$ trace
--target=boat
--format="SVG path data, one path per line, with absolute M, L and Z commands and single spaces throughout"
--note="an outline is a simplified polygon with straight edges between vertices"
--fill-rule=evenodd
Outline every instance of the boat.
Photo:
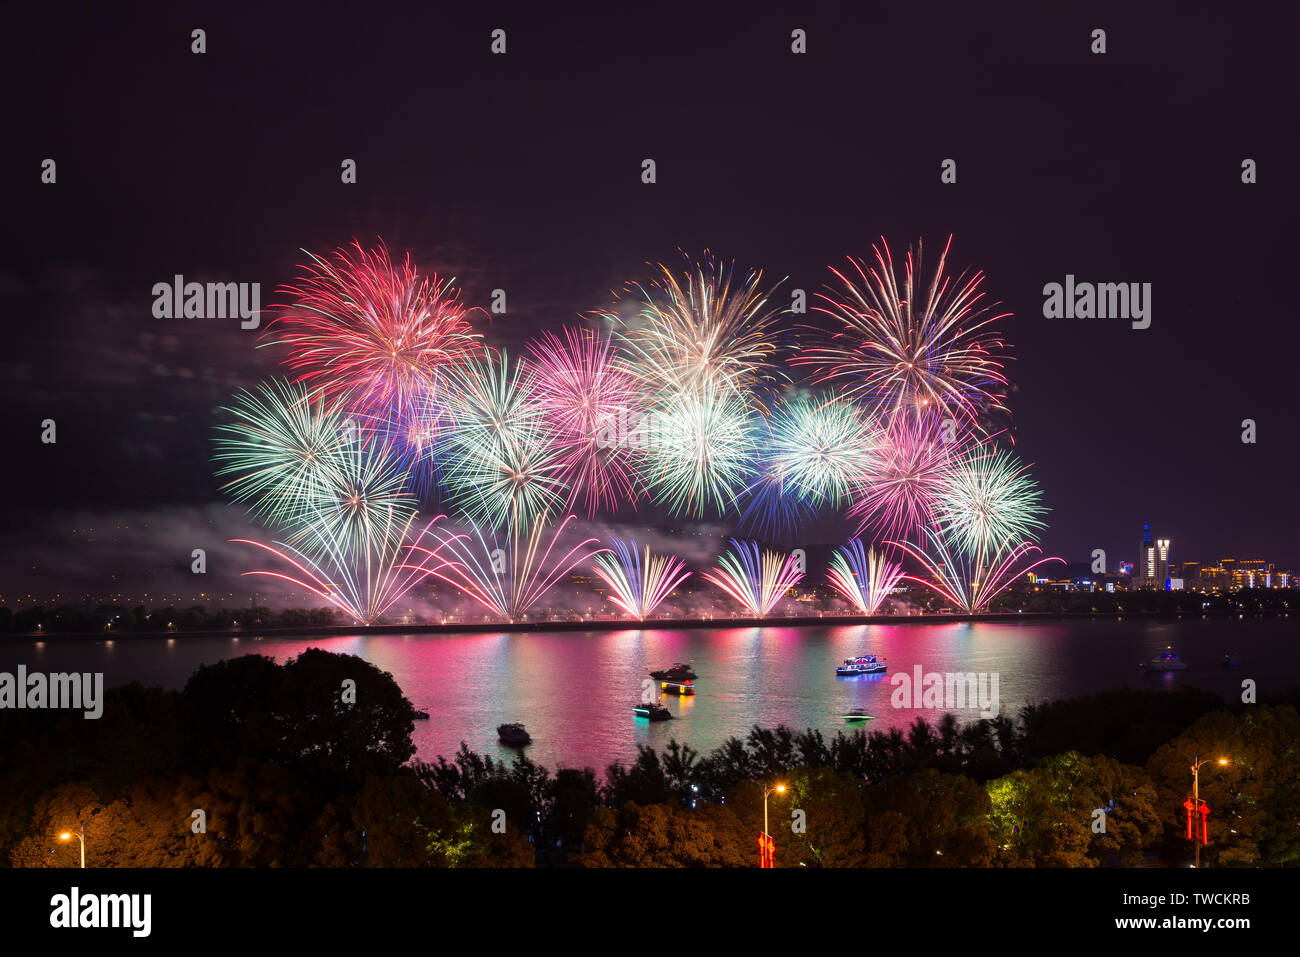
M 500 725 L 497 729 L 500 741 L 507 746 L 522 747 L 531 744 L 531 737 L 522 723 L 509 723 Z
M 666 681 L 679 683 L 694 680 L 698 677 L 693 671 L 689 664 L 675 663 L 670 669 L 659 670 L 650 672 L 650 677 L 660 681 Z
M 1224 654 L 1223 665 L 1226 668 L 1240 668 L 1243 662 L 1241 656 L 1237 656 Z
M 861 709 L 854 709 L 844 712 L 843 717 L 846 722 L 851 723 L 860 722 L 874 719 L 876 717 L 868 713 Z
M 670 711 L 660 703 L 642 703 L 635 706 L 632 710 L 639 717 L 645 718 L 650 721 L 660 721 L 674 718 Z
M 836 668 L 836 676 L 851 676 L 884 673 L 888 669 L 884 658 L 876 655 L 861 655 L 852 659 L 845 659 L 842 665 Z
M 665 693 L 683 696 L 692 696 L 696 693 L 690 679 L 680 681 L 669 681 L 665 680 L 660 682 L 660 689 Z
M 1149 671 L 1164 672 L 1180 670 L 1184 670 L 1188 667 L 1178 654 L 1167 651 L 1145 663 L 1143 667 Z

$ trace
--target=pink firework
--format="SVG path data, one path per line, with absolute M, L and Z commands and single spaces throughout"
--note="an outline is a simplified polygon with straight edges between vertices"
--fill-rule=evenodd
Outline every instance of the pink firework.
M 963 436 L 954 429 L 945 432 L 942 420 L 918 420 L 900 415 L 891 422 L 886 435 L 873 460 L 870 474 L 858 489 L 850 515 L 859 519 L 858 535 L 870 530 L 883 539 L 905 539 L 934 522 L 936 497 L 945 489 L 954 454 L 963 445 Z
M 638 498 L 628 431 L 636 423 L 641 402 L 637 380 L 617 359 L 612 339 L 592 329 L 565 328 L 563 339 L 548 331 L 530 346 L 537 399 L 550 431 L 550 442 L 561 463 L 560 476 L 570 489 L 570 506 L 580 499 L 589 517 L 602 508 L 613 510 Z
M 996 323 L 1009 315 L 982 304 L 983 272 L 964 273 L 954 279 L 944 273 L 951 240 L 950 236 L 928 283 L 921 277 L 921 244 L 906 256 L 901 286 L 886 242 L 874 247 L 874 267 L 850 256 L 846 270 L 831 269 L 840 286 L 817 296 L 822 303 L 814 308 L 840 324 L 828 345 L 808 350 L 793 363 L 814 366 L 820 381 L 831 381 L 851 396 L 875 399 L 885 412 L 921 415 L 939 413 L 975 422 L 983 412 L 1002 411 L 1007 382 L 1000 357 L 1007 348 Z
M 429 426 L 446 369 L 478 354 L 480 338 L 468 324 L 469 311 L 460 301 L 452 280 L 421 276 L 408 257 L 396 267 L 382 243 L 375 250 L 365 250 L 355 240 L 352 247 L 339 249 L 327 260 L 311 254 L 299 283 L 280 288 L 292 301 L 275 309 L 279 314 L 270 327 L 272 343 L 288 347 L 287 365 L 296 373 L 298 380 L 321 388 L 327 396 L 344 398 L 372 428 L 390 431 L 399 442 L 412 430 L 421 437 Z

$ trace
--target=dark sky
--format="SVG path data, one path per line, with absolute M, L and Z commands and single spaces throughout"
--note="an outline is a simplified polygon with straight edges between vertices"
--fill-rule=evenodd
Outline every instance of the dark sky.
M 264 303 L 303 255 L 378 237 L 425 269 L 459 277 L 472 304 L 505 287 L 511 310 L 490 333 L 506 344 L 608 303 L 610 290 L 646 275 L 644 263 L 708 249 L 787 284 L 816 291 L 846 254 L 864 256 L 883 234 L 898 255 L 918 237 L 935 247 L 954 234 L 951 266 L 984 269 L 988 294 L 1011 311 L 1014 436 L 1052 508 L 1045 549 L 1076 561 L 1102 546 L 1113 561 L 1134 558 L 1143 520 L 1174 541 L 1175 561 L 1255 556 L 1300 567 L 1292 221 L 1296 207 L 1295 23 L 1225 5 L 952 4 L 699 4 L 561 13 L 556 4 L 381 7 L 353 3 L 231 13 L 224 4 L 10 4 L 0 42 L 6 85 L 0 275 L 7 348 L 0 355 L 7 469 L 0 595 L 12 589 L 34 539 L 55 547 L 88 522 L 152 515 L 155 534 L 181 509 L 206 509 L 219 500 L 208 460 L 216 406 L 274 370 L 273 358 L 233 321 L 153 319 L 151 285 L 172 278 L 262 283 Z M 1042 287 L 1070 273 L 1082 281 L 1152 283 L 1152 327 L 1138 331 L 1122 320 L 1044 319 Z M 507 30 L 508 54 L 491 56 L 489 33 Z M 358 161 L 358 184 L 339 183 L 342 159 Z M 57 420 L 57 446 L 39 442 L 43 418 Z M 940 184 L 940 162 L 957 159 L 958 183 Z M 808 54 L 790 53 L 790 31 L 807 30 Z M 1242 185 L 1241 161 L 1257 160 L 1259 183 Z M 189 52 L 193 28 L 207 30 L 207 54 Z M 658 183 L 639 182 L 644 157 L 657 160 Z M 1090 53 L 1092 29 L 1106 29 L 1108 53 Z M 57 184 L 39 182 L 44 158 L 57 160 Z M 1241 443 L 1242 419 L 1257 421 L 1258 444 Z

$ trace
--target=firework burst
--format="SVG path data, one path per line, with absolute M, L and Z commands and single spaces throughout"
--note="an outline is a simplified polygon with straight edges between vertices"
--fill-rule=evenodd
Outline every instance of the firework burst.
M 904 575 L 901 564 L 889 561 L 873 549 L 864 549 L 861 539 L 853 538 L 844 547 L 837 549 L 832 557 L 828 577 L 829 584 L 864 615 L 875 615 L 884 600 Z
M 481 338 L 469 327 L 469 310 L 461 304 L 453 280 L 421 276 L 408 258 L 399 266 L 392 262 L 384 245 L 369 251 L 354 242 L 352 248 L 337 249 L 329 259 L 311 254 L 300 281 L 279 290 L 292 301 L 276 307 L 277 317 L 268 328 L 268 345 L 281 345 L 288 349 L 286 364 L 301 382 L 322 390 L 328 397 L 345 400 L 349 408 L 387 440 L 401 440 L 409 434 L 423 435 L 434 422 L 427 417 L 431 406 L 441 399 L 446 371 L 479 354 Z M 422 447 L 404 448 L 412 464 L 421 462 Z
M 346 433 L 347 420 L 337 403 L 326 403 L 316 391 L 277 378 L 236 394 L 233 405 L 222 408 L 234 421 L 216 426 L 214 461 L 221 463 L 215 475 L 231 477 L 220 487 L 236 501 L 247 504 L 254 515 L 277 524 L 289 524 L 302 507 L 303 498 L 312 498 L 328 483 L 327 473 Z
M 699 516 L 712 508 L 721 513 L 731 507 L 753 476 L 755 459 L 753 415 L 741 395 L 704 384 L 666 397 L 655 406 L 645 433 L 643 474 L 656 500 L 678 515 Z
M 333 543 L 349 537 L 360 546 L 380 536 L 399 535 L 405 522 L 415 514 L 416 501 L 407 491 L 408 474 L 389 447 L 367 439 L 337 401 L 331 402 L 304 387 L 273 380 L 252 391 L 241 392 L 228 410 L 234 421 L 217 427 L 215 460 L 224 463 L 217 474 L 234 476 L 223 487 L 237 500 L 249 505 L 251 513 L 289 532 L 288 544 L 320 557 Z
M 648 618 L 679 584 L 692 574 L 682 561 L 674 556 L 652 555 L 648 546 L 644 549 L 644 556 L 639 552 L 635 541 L 627 542 L 616 538 L 611 540 L 615 552 L 597 555 L 592 571 L 609 586 L 611 593 L 608 600 L 632 617 L 641 620 Z
M 754 617 L 767 617 L 776 603 L 786 592 L 804 577 L 794 554 L 784 555 L 774 551 L 761 550 L 756 542 L 731 539 L 732 548 L 720 557 L 718 566 L 708 572 L 701 573 L 702 577 L 714 584 L 736 600 Z
M 536 396 L 534 380 L 518 362 L 512 365 L 505 351 L 488 353 L 481 359 L 466 363 L 453 374 L 448 403 L 452 427 L 445 430 L 436 455 L 455 508 L 471 522 L 496 529 L 529 527 L 564 507 L 567 490 L 562 477 L 562 463 L 550 441 L 548 424 Z
M 558 459 L 557 479 L 569 487 L 569 506 L 580 498 L 589 518 L 602 508 L 613 510 L 637 499 L 636 477 L 625 432 L 630 419 L 643 404 L 635 377 L 617 360 L 612 339 L 593 330 L 567 328 L 563 339 L 548 332 L 531 345 L 536 399 L 549 431 L 550 443 Z
M 752 270 L 737 282 L 733 277 L 734 264 L 723 265 L 706 253 L 702 261 L 693 263 L 682 278 L 661 263 L 656 278 L 647 284 L 633 283 L 628 288 L 637 306 L 634 318 L 626 322 L 616 311 L 602 314 L 615 322 L 634 369 L 649 394 L 682 392 L 706 387 L 713 391 L 748 393 L 755 385 L 779 376 L 772 364 L 776 351 L 771 328 L 778 311 L 767 304 L 772 290 L 762 291 L 762 272 Z
M 793 529 L 821 508 L 839 508 L 873 471 L 876 453 L 881 441 L 881 432 L 873 416 L 849 400 L 800 392 L 775 404 L 768 422 L 767 435 L 758 454 L 758 478 L 747 488 L 750 498 L 742 518 L 761 532 L 781 533 Z
M 1040 517 L 1048 511 L 1040 504 L 1041 494 L 1036 482 L 1029 476 L 1014 454 L 983 443 L 964 452 L 947 472 L 936 502 L 937 527 L 948 537 L 977 559 L 982 555 L 991 554 L 1007 542 L 1034 538 L 1034 531 L 1045 526 Z
M 848 514 L 859 519 L 858 534 L 871 531 L 884 538 L 910 537 L 918 530 L 933 522 L 936 496 L 943 490 L 953 453 L 939 433 L 919 422 L 896 419 L 890 423 L 884 439 L 879 446 L 869 476 L 857 487 L 853 506 Z
M 975 424 L 982 412 L 1005 411 L 1002 401 L 1008 384 L 999 358 L 1007 347 L 995 324 L 1009 315 L 981 305 L 983 273 L 963 273 L 954 280 L 944 274 L 951 237 L 927 286 L 918 278 L 921 271 L 920 244 L 907 255 L 901 288 L 887 243 L 874 247 L 874 267 L 850 256 L 846 270 L 831 269 L 841 287 L 819 295 L 818 310 L 841 325 L 828 345 L 810 350 L 793 361 L 815 367 L 819 381 L 833 381 L 849 394 L 872 399 L 893 414 L 920 415 L 942 413 Z

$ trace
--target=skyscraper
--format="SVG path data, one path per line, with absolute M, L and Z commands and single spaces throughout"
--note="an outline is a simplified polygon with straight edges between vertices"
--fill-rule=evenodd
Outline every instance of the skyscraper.
M 1150 522 L 1143 525 L 1143 536 L 1139 554 L 1139 576 L 1144 587 L 1166 588 L 1170 579 L 1169 558 L 1171 543 L 1169 539 L 1161 539 L 1153 541 Z

